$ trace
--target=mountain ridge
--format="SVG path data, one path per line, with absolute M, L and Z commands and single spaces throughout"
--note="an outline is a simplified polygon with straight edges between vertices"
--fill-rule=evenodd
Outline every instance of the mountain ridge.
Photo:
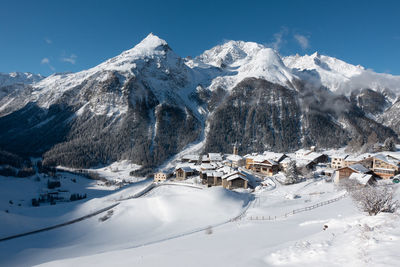
M 132 48 L 90 69 L 75 73 L 55 74 L 0 97 L 0 148 L 17 154 L 43 156 L 46 164 L 86 167 L 127 158 L 144 166 L 157 166 L 193 142 L 204 141 L 203 150 L 217 152 L 230 152 L 232 143 L 239 143 L 240 153 L 269 149 L 280 151 L 288 151 L 315 144 L 321 147 L 343 146 L 355 138 L 361 138 L 363 144 L 371 133 L 376 131 L 380 142 L 390 137 L 397 137 L 400 122 L 388 119 L 385 112 L 396 113 L 395 99 L 398 93 L 397 81 L 398 77 L 381 75 L 327 56 L 317 54 L 282 58 L 277 51 L 252 42 L 230 41 L 210 49 L 194 59 L 185 59 L 175 54 L 166 41 L 150 33 L 144 40 Z M 366 83 L 359 82 L 358 75 L 369 78 Z M 374 77 L 380 78 L 372 83 L 367 83 Z M 336 79 L 338 87 L 328 79 Z M 341 92 L 343 88 L 348 88 L 349 92 Z M 48 136 L 45 141 L 40 136 Z

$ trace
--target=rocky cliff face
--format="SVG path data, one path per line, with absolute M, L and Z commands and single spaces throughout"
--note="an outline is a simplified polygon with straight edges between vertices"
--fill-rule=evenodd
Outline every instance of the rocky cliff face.
M 204 152 L 230 152 L 233 144 L 238 142 L 241 153 L 270 149 L 278 151 L 290 151 L 304 146 L 335 147 L 342 146 L 355 137 L 365 140 L 374 131 L 382 142 L 386 137 L 397 136 L 399 123 L 393 117 L 398 111 L 398 102 L 393 105 L 398 88 L 383 88 L 399 78 L 372 74 L 382 82 L 382 86 L 356 88 L 357 75 L 367 75 L 363 69 L 328 57 L 317 55 L 282 59 L 275 51 L 258 44 L 232 41 L 209 50 L 195 59 L 185 60 L 175 54 L 165 41 L 151 34 L 135 47 L 91 69 L 76 73 L 55 74 L 36 83 L 0 86 L 0 150 L 6 150 L 24 156 L 43 155 L 45 164 L 78 167 L 88 167 L 124 159 L 130 159 L 141 165 L 158 165 L 193 142 L 205 138 Z M 352 70 L 352 77 L 344 76 L 345 70 Z M 350 82 L 349 92 L 341 93 Z

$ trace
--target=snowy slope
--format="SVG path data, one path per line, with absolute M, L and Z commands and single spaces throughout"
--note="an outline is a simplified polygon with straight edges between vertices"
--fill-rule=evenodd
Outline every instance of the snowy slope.
M 275 220 L 250 220 L 258 216 L 278 216 L 297 208 L 309 206 L 342 195 L 330 182 L 312 180 L 289 186 L 279 186 L 254 193 L 255 198 L 243 219 L 217 226 L 216 225 L 235 215 L 242 210 L 247 198 L 245 193 L 228 192 L 220 188 L 200 189 L 167 186 L 158 188 L 145 197 L 124 202 L 115 208 L 112 216 L 102 223 L 98 220 L 99 216 L 61 229 L 0 243 L 0 264 L 16 266 L 43 264 L 43 266 L 153 266 L 204 266 L 297 266 L 306 264 L 310 266 L 397 266 L 399 258 L 396 252 L 399 245 L 400 235 L 399 214 L 381 214 L 375 217 L 370 217 L 358 211 L 348 197 L 328 205 Z M 77 211 L 81 213 L 114 199 L 113 194 L 83 204 Z M 286 197 L 294 194 L 299 196 L 294 199 Z M 123 189 L 118 194 L 125 194 Z M 207 225 L 214 225 L 207 230 Z M 323 230 L 325 224 L 328 228 Z
M 359 65 L 355 66 L 338 59 L 317 53 L 302 56 L 298 55 L 284 57 L 283 60 L 287 67 L 290 68 L 301 77 L 306 80 L 310 80 L 316 83 L 319 83 L 331 90 L 331 91 L 347 95 L 349 95 L 353 90 L 358 89 L 369 88 L 378 91 L 382 91 L 388 89 L 396 93 L 400 93 L 400 77 L 387 74 L 376 73 Z
M 172 237 L 204 227 L 225 221 L 239 213 L 247 202 L 247 195 L 228 191 L 222 188 L 202 189 L 191 188 L 182 186 L 165 186 L 155 189 L 149 194 L 139 199 L 133 199 L 124 201 L 118 206 L 114 208 L 112 216 L 107 220 L 103 221 L 99 220 L 104 214 L 89 219 L 73 225 L 37 235 L 24 238 L 26 244 L 23 249 L 20 245 L 21 239 L 0 243 L 0 265 L 18 266 L 27 264 L 32 265 L 47 262 L 50 256 L 51 260 L 74 257 L 78 254 L 81 256 L 137 246 Z M 90 212 L 103 206 L 100 205 L 109 205 L 113 203 L 123 195 L 128 195 L 132 189 L 126 189 L 99 199 L 93 199 L 82 204 L 74 210 L 70 210 L 67 215 L 76 217 L 80 214 Z M 47 210 L 48 221 L 55 221 L 51 213 L 51 205 Z M 19 216 L 21 221 L 31 223 L 32 219 L 27 216 Z

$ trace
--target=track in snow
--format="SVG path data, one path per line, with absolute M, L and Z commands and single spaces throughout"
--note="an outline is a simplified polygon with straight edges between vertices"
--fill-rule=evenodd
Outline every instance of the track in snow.
M 0 238 L 0 242 L 1 242 L 21 237 L 36 234 L 42 232 L 48 231 L 66 226 L 79 222 L 80 222 L 105 212 L 119 205 L 121 201 L 143 197 L 144 196 L 154 189 L 161 186 L 182 186 L 200 189 L 203 188 L 193 185 L 178 183 L 167 183 L 169 182 L 161 184 L 155 184 L 153 183 L 134 195 L 120 200 L 116 203 L 81 217 L 59 224 L 47 227 L 42 228 L 37 230 L 27 232 L 6 237 Z

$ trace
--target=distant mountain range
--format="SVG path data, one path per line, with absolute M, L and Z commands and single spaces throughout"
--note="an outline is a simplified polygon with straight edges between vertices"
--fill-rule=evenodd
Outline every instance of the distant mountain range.
M 167 42 L 150 33 L 145 39 L 133 48 L 90 69 L 75 73 L 54 74 L 46 78 L 28 73 L 0 74 L 0 149 L 22 156 L 43 156 L 45 164 L 78 167 L 88 167 L 125 159 L 147 166 L 155 166 L 160 164 L 192 143 L 203 141 L 203 150 L 209 152 L 230 152 L 234 143 L 238 144 L 240 153 L 265 150 L 288 151 L 312 145 L 327 148 L 343 146 L 356 137 L 362 145 L 372 133 L 376 132 L 379 142 L 389 137 L 397 138 L 400 131 L 400 104 L 398 97 L 400 90 L 400 76 L 376 73 L 359 66 L 355 66 L 334 58 L 315 53 L 311 55 L 282 57 L 274 50 L 252 42 L 230 41 L 206 51 L 196 58 L 182 58 L 173 52 Z

